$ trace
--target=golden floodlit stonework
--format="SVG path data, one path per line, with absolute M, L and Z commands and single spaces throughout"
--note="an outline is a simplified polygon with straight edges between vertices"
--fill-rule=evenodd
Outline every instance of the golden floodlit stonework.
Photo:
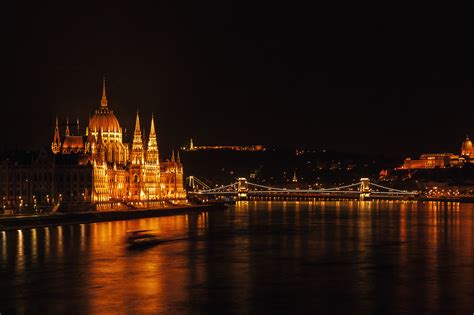
M 179 150 L 176 159 L 173 151 L 171 160 L 160 163 L 158 143 L 154 118 L 152 114 L 147 140 L 141 131 L 139 114 L 137 111 L 133 140 L 131 144 L 123 142 L 123 130 L 117 118 L 109 107 L 106 95 L 105 79 L 104 81 L 100 106 L 90 118 L 84 135 L 72 135 L 67 122 L 65 136 L 61 139 L 58 120 L 57 118 L 52 147 L 52 151 L 56 156 L 73 154 L 85 157 L 81 159 L 81 164 L 89 163 L 92 167 L 92 176 L 91 191 L 86 193 L 85 199 L 95 204 L 98 210 L 109 208 L 113 204 L 125 203 L 129 206 L 139 207 L 158 206 L 168 202 L 178 203 L 185 201 L 186 195 L 183 184 L 183 167 L 180 160 Z M 76 130 L 79 134 L 79 122 Z

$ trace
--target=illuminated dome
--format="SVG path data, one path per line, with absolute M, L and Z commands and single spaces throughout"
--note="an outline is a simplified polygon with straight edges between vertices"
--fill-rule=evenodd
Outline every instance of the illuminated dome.
M 106 96 L 105 81 L 104 77 L 101 104 L 100 108 L 96 110 L 92 118 L 90 119 L 88 127 L 90 131 L 95 133 L 101 130 L 106 132 L 108 131 L 113 132 L 117 132 L 121 131 L 120 129 L 120 125 L 117 118 L 113 113 L 113 111 L 108 108 L 108 104 Z
M 120 131 L 120 125 L 116 117 L 111 109 L 105 108 L 99 108 L 91 118 L 89 122 L 89 130 L 92 132 L 97 132 L 102 129 L 104 131 Z
M 462 142 L 461 155 L 462 155 L 471 156 L 469 155 L 474 155 L 473 145 L 471 141 L 468 136 L 467 136 L 463 143 Z
M 105 143 L 112 142 L 117 142 L 122 143 L 122 130 L 118 120 L 110 108 L 109 110 L 106 95 L 105 84 L 105 80 L 104 78 L 102 97 L 101 101 L 100 108 L 96 110 L 94 115 L 90 118 L 88 128 L 88 137 L 89 139 L 91 134 L 96 140 L 100 131 L 102 138 Z M 88 140 L 91 142 L 91 139 Z

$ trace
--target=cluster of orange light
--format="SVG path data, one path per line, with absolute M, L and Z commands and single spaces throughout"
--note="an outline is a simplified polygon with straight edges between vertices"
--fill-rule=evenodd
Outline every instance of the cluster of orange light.
M 244 151 L 264 151 L 265 149 L 262 145 L 242 146 L 227 146 L 223 145 L 225 146 L 194 146 L 188 150 L 194 151 L 195 150 L 225 150 Z
M 459 190 L 446 189 L 437 189 L 439 188 L 435 186 L 428 190 L 427 195 L 430 197 L 444 197 L 448 196 L 455 197 L 459 196 L 460 194 Z

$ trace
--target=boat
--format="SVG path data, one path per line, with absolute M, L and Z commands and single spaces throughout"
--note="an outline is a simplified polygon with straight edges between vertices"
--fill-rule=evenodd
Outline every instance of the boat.
M 150 230 L 136 230 L 138 231 L 133 231 L 127 232 L 127 243 L 130 248 L 134 248 L 145 247 L 159 244 L 167 241 L 169 240 L 162 239 L 156 235 L 152 233 L 150 233 Z

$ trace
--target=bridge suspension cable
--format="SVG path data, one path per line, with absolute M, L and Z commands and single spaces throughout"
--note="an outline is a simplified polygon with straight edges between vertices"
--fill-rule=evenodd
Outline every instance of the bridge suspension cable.
M 318 190 L 314 190 L 317 191 L 327 191 L 338 190 L 342 189 L 347 188 L 358 186 L 360 185 L 360 182 L 357 183 L 343 186 L 342 186 L 330 188 L 322 188 Z
M 199 191 L 199 193 L 206 193 L 218 191 L 231 187 L 238 185 L 238 182 L 237 182 L 224 186 L 218 187 L 210 189 Z
M 406 194 L 414 194 L 414 193 L 402 190 L 392 188 L 388 187 L 387 187 L 373 183 L 369 183 L 370 186 L 374 186 L 376 187 L 385 189 L 389 191 L 390 192 L 396 192 Z
M 251 182 L 247 182 L 247 185 L 254 186 L 267 189 L 269 190 L 284 191 L 288 191 L 285 189 L 272 187 L 256 184 Z
M 272 187 L 256 184 L 251 182 L 247 182 L 247 185 L 254 186 L 266 189 L 275 191 L 292 192 L 325 192 L 336 191 L 341 189 L 353 187 L 361 185 L 358 183 L 337 187 L 329 188 L 324 188 L 312 190 L 302 189 L 294 190 L 296 189 L 288 189 Z
M 203 181 L 198 178 L 194 176 L 189 176 L 187 179 L 192 187 L 194 188 L 195 187 L 195 183 L 202 186 L 204 190 L 205 189 L 210 189 L 210 186 L 209 186 L 203 182 Z

